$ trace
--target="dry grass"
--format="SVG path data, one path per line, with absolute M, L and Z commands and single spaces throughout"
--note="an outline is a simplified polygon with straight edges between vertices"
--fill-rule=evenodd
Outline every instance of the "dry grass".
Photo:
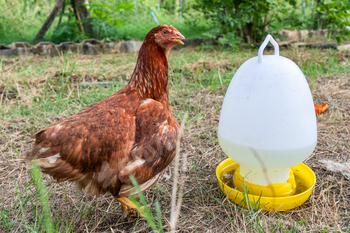
M 329 170 L 322 161 L 327 160 L 341 163 L 350 162 L 350 95 L 349 54 L 332 51 L 306 50 L 281 51 L 281 55 L 287 56 L 298 64 L 307 76 L 316 103 L 320 104 L 324 102 L 329 104 L 329 110 L 318 116 L 318 143 L 313 154 L 305 163 L 316 173 L 317 179 L 315 190 L 307 202 L 297 209 L 281 213 L 246 210 L 232 203 L 220 192 L 215 175 L 216 165 L 226 158 L 218 144 L 217 129 L 221 107 L 225 92 L 234 72 L 246 59 L 257 55 L 256 51 L 235 52 L 188 48 L 181 50 L 173 51 L 170 61 L 170 91 L 171 106 L 175 115 L 181 120 L 185 112 L 189 112 L 182 142 L 181 154 L 186 153 L 189 170 L 179 175 L 179 179 L 186 177 L 180 215 L 178 219 L 177 228 L 179 232 L 321 232 L 350 232 L 350 180 L 340 172 Z M 2 94 L 0 102 L 0 192 L 1 203 L 0 232 L 46 231 L 36 188 L 29 174 L 30 164 L 23 159 L 33 143 L 31 136 L 38 130 L 79 111 L 86 106 L 113 93 L 125 85 L 134 65 L 128 65 L 136 60 L 136 54 L 101 54 L 96 56 L 86 56 L 68 55 L 51 58 L 37 57 L 4 59 L 0 64 L 0 88 L 15 89 L 18 96 L 11 98 Z M 135 219 L 121 219 L 122 213 L 120 205 L 109 195 L 94 197 L 76 190 L 73 184 L 65 182 L 57 185 L 48 175 L 43 180 L 48 190 L 49 204 L 56 232 L 150 232 L 147 221 Z M 170 230 L 170 219 L 172 188 L 174 175 L 172 165 L 152 188 L 144 193 L 152 210 L 157 200 L 161 205 L 164 230 Z M 91 87 L 78 89 L 69 84 L 84 81 L 114 81 L 117 86 L 106 88 Z

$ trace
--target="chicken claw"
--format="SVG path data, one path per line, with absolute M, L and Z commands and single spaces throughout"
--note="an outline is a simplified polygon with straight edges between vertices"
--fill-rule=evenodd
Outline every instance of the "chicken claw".
M 127 217 L 138 218 L 136 217 L 144 218 L 144 215 L 140 213 L 137 209 L 137 208 L 134 203 L 131 202 L 128 198 L 124 197 L 119 197 L 121 198 L 113 197 L 120 202 L 123 210 L 123 213 L 122 218 L 124 219 Z

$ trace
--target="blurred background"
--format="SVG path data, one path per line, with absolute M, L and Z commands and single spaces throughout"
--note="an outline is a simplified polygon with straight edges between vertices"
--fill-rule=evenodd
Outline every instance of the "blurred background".
M 350 0 L 290 0 L 286 1 L 274 0 L 259 0 L 255 1 L 247 0 L 238 1 L 232 0 L 113 0 L 0 0 L 1 11 L 0 16 L 0 44 L 9 44 L 15 41 L 34 43 L 41 41 L 50 41 L 56 43 L 70 41 L 79 42 L 87 38 L 103 39 L 107 41 L 128 40 L 132 39 L 143 40 L 147 32 L 158 24 L 171 24 L 180 31 L 187 38 L 203 37 L 216 39 L 220 43 L 228 45 L 233 47 L 239 43 L 253 44 L 261 41 L 266 34 L 270 33 L 284 40 L 283 35 L 277 35 L 281 29 L 298 30 L 318 30 L 327 29 L 326 35 L 329 40 L 336 40 L 339 44 L 350 37 Z M 57 14 L 53 17 L 51 25 L 44 35 L 37 37 L 38 32 L 54 9 L 58 4 L 62 4 L 57 9 Z

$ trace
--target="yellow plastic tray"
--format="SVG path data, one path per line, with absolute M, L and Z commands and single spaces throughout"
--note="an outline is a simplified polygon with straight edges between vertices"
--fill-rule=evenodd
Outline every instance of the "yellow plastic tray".
M 223 177 L 225 173 L 229 173 L 230 171 L 235 170 L 240 166 L 238 164 L 229 158 L 220 163 L 216 169 L 216 173 L 221 191 L 232 201 L 239 205 L 256 209 L 260 208 L 266 211 L 283 211 L 293 209 L 301 205 L 308 199 L 312 192 L 314 186 L 316 182 L 316 178 L 314 173 L 309 167 L 302 163 L 291 168 L 294 173 L 297 185 L 297 190 L 296 194 L 291 196 L 285 197 L 266 197 L 246 194 L 227 185 L 223 181 Z

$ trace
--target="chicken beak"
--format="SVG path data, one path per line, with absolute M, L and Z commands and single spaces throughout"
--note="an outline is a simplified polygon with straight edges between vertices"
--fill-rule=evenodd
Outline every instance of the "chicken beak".
M 185 39 L 185 38 L 180 32 L 176 32 L 176 37 L 173 37 L 172 40 L 176 43 L 183 45 L 184 45 L 184 42 L 180 39 Z

